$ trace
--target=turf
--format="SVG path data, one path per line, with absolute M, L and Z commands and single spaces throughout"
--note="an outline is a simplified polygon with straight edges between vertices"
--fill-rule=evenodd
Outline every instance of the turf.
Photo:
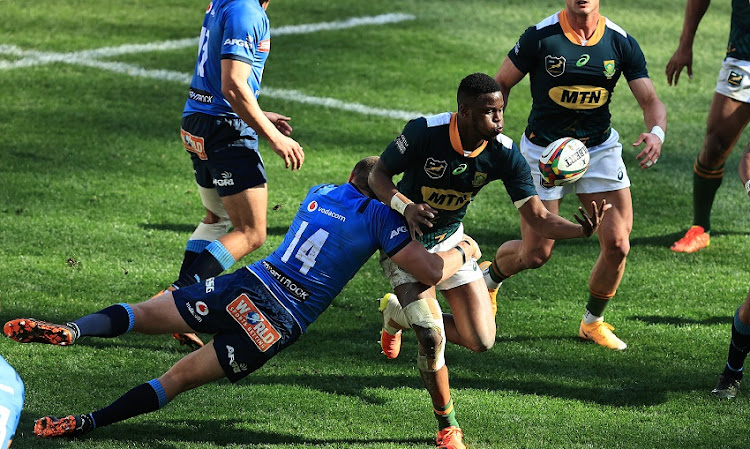
M 733 312 L 748 293 L 749 203 L 736 174 L 739 149 L 729 158 L 714 209 L 712 246 L 694 255 L 674 254 L 667 248 L 691 224 L 692 164 L 703 138 L 706 116 L 729 30 L 730 2 L 714 2 L 700 26 L 695 48 L 694 79 L 667 86 L 663 70 L 678 42 L 685 2 L 603 2 L 602 13 L 634 35 L 643 48 L 656 89 L 669 111 L 667 140 L 657 167 L 641 172 L 630 145 L 645 128 L 640 110 L 622 79 L 613 99 L 613 123 L 622 136 L 634 200 L 635 218 L 627 271 L 606 317 L 630 347 L 620 354 L 578 341 L 577 328 L 587 296 L 586 281 L 599 249 L 595 241 L 560 242 L 546 266 L 520 274 L 502 285 L 497 342 L 489 352 L 478 354 L 449 345 L 447 355 L 457 415 L 471 448 L 714 448 L 747 448 L 749 396 L 743 391 L 735 401 L 717 401 L 708 394 L 724 364 Z M 1 321 L 22 316 L 66 321 L 115 303 L 143 301 L 175 279 L 185 242 L 202 215 L 189 161 L 179 141 L 178 126 L 187 88 L 183 82 L 133 76 L 78 63 L 69 52 L 197 37 L 206 5 L 180 0 L 97 2 L 93 0 L 17 2 L 2 3 L 4 24 L 0 56 L 0 130 L 4 143 L 0 158 L 0 281 Z M 159 376 L 186 352 L 169 338 L 129 335 L 110 340 L 89 339 L 67 348 L 19 344 L 0 338 L 0 353 L 17 368 L 26 384 L 26 403 L 13 447 L 140 448 L 428 448 L 437 429 L 415 367 L 416 341 L 407 332 L 401 357 L 391 362 L 379 354 L 376 301 L 389 288 L 375 259 L 369 262 L 300 341 L 237 386 L 217 382 L 184 394 L 160 411 L 107 427 L 77 441 L 45 441 L 32 437 L 33 420 L 39 416 L 88 412 L 108 404 L 129 388 Z M 383 109 L 431 113 L 454 110 L 457 83 L 468 73 L 482 71 L 492 75 L 524 29 L 561 8 L 564 2 L 551 0 L 362 2 L 285 0 L 272 2 L 269 13 L 274 28 L 399 12 L 416 17 L 401 23 L 275 37 L 263 87 Z M 256 261 L 279 243 L 307 187 L 324 182 L 345 182 L 352 165 L 363 156 L 380 153 L 405 124 L 403 120 L 261 95 L 262 108 L 291 115 L 295 136 L 308 156 L 302 171 L 290 173 L 265 144 L 262 148 L 270 178 L 267 244 L 240 262 Z M 518 216 L 501 184 L 487 186 L 469 210 L 465 226 L 489 256 L 501 242 L 519 237 Z M 186 48 L 102 57 L 102 61 L 185 74 L 191 72 L 196 48 Z M 506 134 L 517 140 L 523 130 L 530 103 L 526 79 L 512 93 L 506 115 Z M 63 54 L 56 62 L 8 68 L 28 56 L 18 50 Z M 572 219 L 576 203 L 566 201 L 560 214 Z M 737 144 L 740 149 L 749 142 L 745 134 Z

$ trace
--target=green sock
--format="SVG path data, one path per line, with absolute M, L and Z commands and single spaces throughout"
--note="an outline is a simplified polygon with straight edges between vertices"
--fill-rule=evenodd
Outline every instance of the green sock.
M 712 206 L 714 201 L 715 195 L 721 184 L 723 179 L 724 166 L 714 169 L 710 169 L 702 165 L 696 160 L 694 166 L 693 189 L 693 197 L 694 217 L 693 224 L 703 227 L 706 232 L 710 232 L 710 219 Z
M 586 308 L 590 314 L 599 317 L 603 316 L 603 312 L 606 307 L 608 303 L 610 298 L 604 298 L 590 293 L 588 302 Z
M 445 406 L 441 407 L 434 407 L 434 413 L 436 418 L 438 422 L 438 429 L 441 430 L 447 427 L 451 426 L 460 427 L 456 419 L 455 414 L 455 410 L 451 399 Z

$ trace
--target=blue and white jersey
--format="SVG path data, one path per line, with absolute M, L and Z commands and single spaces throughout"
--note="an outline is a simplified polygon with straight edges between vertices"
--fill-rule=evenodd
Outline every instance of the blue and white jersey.
M 183 116 L 195 113 L 203 113 L 215 116 L 230 116 L 237 117 L 221 91 L 221 59 L 232 59 L 246 62 L 253 67 L 247 82 L 257 98 L 259 91 L 265 63 L 270 51 L 270 24 L 266 13 L 257 0 L 215 0 L 208 5 L 201 31 L 196 65 L 190 86 L 189 95 L 184 108 Z
M 387 206 L 360 193 L 351 183 L 339 186 L 326 184 L 313 187 L 303 201 L 281 245 L 264 260 L 252 264 L 248 268 L 260 278 L 269 289 L 294 316 L 304 331 L 330 304 L 346 284 L 377 250 L 381 249 L 390 257 L 410 243 L 411 238 L 403 218 Z
M 7 448 L 9 441 L 13 439 L 20 417 L 23 406 L 25 390 L 22 380 L 10 364 L 0 355 L 0 448 Z

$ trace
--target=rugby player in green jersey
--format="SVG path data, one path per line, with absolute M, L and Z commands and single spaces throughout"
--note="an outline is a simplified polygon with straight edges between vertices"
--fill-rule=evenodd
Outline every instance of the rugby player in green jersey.
M 639 135 L 633 146 L 646 145 L 636 156 L 641 169 L 647 169 L 657 162 L 660 155 L 667 121 L 666 108 L 659 99 L 647 72 L 645 58 L 637 42 L 621 28 L 599 13 L 599 0 L 566 0 L 565 8 L 526 30 L 504 60 L 495 78 L 501 86 L 506 102 L 511 89 L 528 73 L 533 103 L 525 132 L 521 140 L 520 149 L 530 166 L 538 192 L 548 210 L 557 214 L 562 197 L 575 192 L 583 205 L 605 200 L 614 207 L 601 224 L 598 234 L 601 251 L 590 276 L 588 302 L 579 329 L 579 337 L 613 349 L 622 350 L 628 346 L 612 332 L 612 326 L 602 320 L 604 309 L 614 296 L 622 278 L 630 246 L 629 237 L 633 222 L 633 213 L 630 184 L 622 154 L 619 134 L 611 126 L 609 106 L 613 90 L 620 76 L 624 76 L 643 113 L 647 131 Z M 525 269 L 540 267 L 550 258 L 555 241 L 539 233 L 535 225 L 522 216 L 521 225 L 522 240 L 509 241 L 499 247 L 491 264 L 485 263 L 485 280 L 494 296 L 502 280 Z M 561 137 L 575 137 L 588 146 L 591 159 L 587 172 L 574 185 L 543 186 L 537 161 L 547 145 Z
M 730 399 L 736 397 L 743 374 L 743 366 L 750 350 L 750 291 L 746 300 L 735 312 L 733 322 L 727 362 L 716 386 L 711 392 L 714 396 Z M 748 145 L 743 154 L 739 166 L 739 174 L 746 192 L 750 197 L 750 145 Z
M 722 64 L 708 117 L 704 141 L 693 167 L 693 224 L 682 238 L 673 244 L 671 249 L 677 252 L 692 253 L 710 245 L 711 211 L 715 195 L 723 179 L 725 162 L 750 119 L 750 3 L 746 0 L 732 0 L 731 26 L 726 56 Z M 682 69 L 687 68 L 688 77 L 692 78 L 693 44 L 698 25 L 709 6 L 711 0 L 688 0 L 679 45 L 666 67 L 667 82 L 671 85 L 677 85 Z
M 453 247 L 464 239 L 462 220 L 473 197 L 489 182 L 502 180 L 511 199 L 524 219 L 547 238 L 562 239 L 588 237 L 596 231 L 609 205 L 604 201 L 599 205 L 592 203 L 590 217 L 580 208 L 579 225 L 546 210 L 534 188 L 528 165 L 511 139 L 501 134 L 503 127 L 503 99 L 498 83 L 486 74 L 474 73 L 462 79 L 457 92 L 458 111 L 414 119 L 405 126 L 402 133 L 386 149 L 370 174 L 369 185 L 379 199 L 404 216 L 412 234 L 431 252 Z M 466 257 L 460 271 L 437 285 L 450 306 L 452 314 L 443 315 L 436 297 L 436 288 L 419 282 L 385 257 L 381 257 L 381 264 L 397 295 L 387 294 L 381 301 L 384 323 L 381 335 L 381 345 L 386 356 L 393 359 L 399 353 L 401 329 L 412 327 L 415 331 L 419 345 L 417 363 L 424 384 L 431 396 L 440 428 L 459 428 L 450 396 L 448 374 L 444 358 L 445 339 L 479 353 L 494 346 L 496 328 L 489 295 L 481 271 L 472 257 Z M 391 178 L 400 173 L 404 174 L 397 187 Z M 455 443 L 437 446 L 448 448 L 464 447 Z

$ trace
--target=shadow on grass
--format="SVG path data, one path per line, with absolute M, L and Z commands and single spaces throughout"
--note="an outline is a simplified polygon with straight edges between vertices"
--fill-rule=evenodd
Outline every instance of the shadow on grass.
M 194 224 L 168 223 L 153 223 L 139 224 L 143 229 L 161 231 L 168 231 L 182 233 L 192 233 L 195 229 L 197 222 Z M 274 236 L 283 236 L 287 231 L 289 227 L 273 226 L 269 226 L 267 229 L 267 235 Z
M 662 235 L 651 236 L 645 237 L 631 238 L 631 246 L 650 246 L 670 248 L 672 244 L 683 237 L 685 230 L 679 232 Z M 723 236 L 750 236 L 750 232 L 734 231 L 721 231 L 711 230 L 711 238 L 719 238 Z
M 627 318 L 632 321 L 641 321 L 649 324 L 660 325 L 686 326 L 691 325 L 724 325 L 731 326 L 733 319 L 732 315 L 730 314 L 724 316 L 717 316 L 701 319 L 694 319 L 676 316 L 650 316 L 638 315 Z

